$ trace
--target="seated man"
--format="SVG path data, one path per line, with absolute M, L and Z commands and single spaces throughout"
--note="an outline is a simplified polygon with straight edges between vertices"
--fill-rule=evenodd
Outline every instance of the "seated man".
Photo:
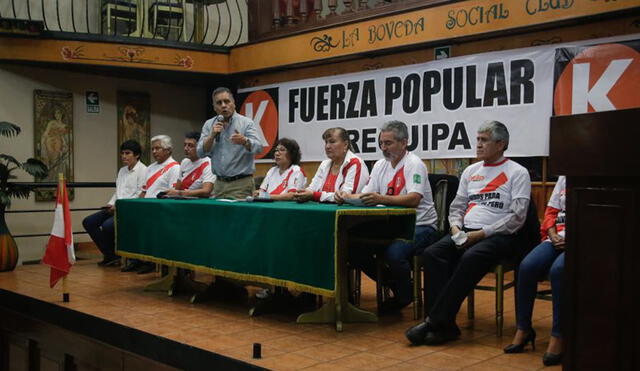
M 435 227 L 438 217 L 435 210 L 427 173 L 427 168 L 419 157 L 407 151 L 409 133 L 405 124 L 399 121 L 389 121 L 381 127 L 379 141 L 384 157 L 376 162 L 367 183 L 360 194 L 348 194 L 342 191 L 336 192 L 335 198 L 339 204 L 348 198 L 360 198 L 367 206 L 383 205 L 412 207 L 416 208 L 416 228 L 414 242 L 398 241 L 391 244 L 384 252 L 385 260 L 389 268 L 389 275 L 386 279 L 395 296 L 384 302 L 380 312 L 387 312 L 400 310 L 411 302 L 411 260 L 418 246 L 427 246 L 434 242 Z M 376 251 L 366 246 L 361 246 L 349 250 L 349 261 L 353 267 L 359 268 L 371 278 L 376 280 L 376 265 L 374 257 Z
M 158 135 L 151 138 L 151 149 L 152 155 L 156 161 L 147 167 L 145 179 L 139 198 L 156 198 L 158 193 L 167 191 L 173 187 L 179 179 L 180 175 L 180 168 L 178 163 L 172 157 L 172 146 L 171 137 L 164 135 Z M 140 274 L 148 273 L 153 271 L 155 267 L 154 263 L 145 262 L 135 259 L 129 259 L 128 264 L 121 271 L 126 272 L 136 271 Z
M 427 175 L 427 168 L 419 157 L 407 151 L 408 137 L 407 125 L 399 121 L 389 121 L 382 126 L 379 138 L 379 145 L 385 157 L 375 163 L 370 177 L 361 194 L 348 194 L 341 191 L 335 193 L 336 202 L 342 203 L 346 198 L 360 198 L 366 205 L 373 206 L 378 204 L 416 208 L 416 225 L 414 242 L 398 241 L 391 244 L 384 252 L 386 262 L 389 268 L 390 277 L 386 277 L 394 294 L 393 298 L 386 301 L 380 311 L 397 311 L 412 302 L 411 266 L 410 262 L 418 247 L 424 248 L 435 242 L 437 215 L 434 206 L 431 188 Z M 374 256 L 375 252 L 365 246 L 349 249 L 349 260 L 353 267 L 359 268 L 371 278 L 376 280 L 376 266 Z
M 528 171 L 516 162 L 506 159 L 503 155 L 509 144 L 509 134 L 504 124 L 496 121 L 487 121 L 479 127 L 477 138 L 477 157 L 480 161 L 469 166 L 463 172 L 457 194 L 450 207 L 449 221 L 451 226 L 450 233 L 424 251 L 425 295 L 427 319 L 407 330 L 406 337 L 414 344 L 438 345 L 457 338 L 460 332 L 455 322 L 457 312 L 466 296 L 494 265 L 515 253 L 515 234 L 525 223 L 531 189 L 531 184 Z
M 209 157 L 198 158 L 196 147 L 200 136 L 200 132 L 190 132 L 186 134 L 184 142 L 184 150 L 186 158 L 181 162 L 180 167 L 181 176 L 175 187 L 167 191 L 167 195 L 174 196 L 201 197 L 208 198 L 212 191 L 215 178 L 211 171 L 211 162 Z
M 121 144 L 120 149 L 121 160 L 124 166 L 119 170 L 116 182 L 116 190 L 106 206 L 100 211 L 86 217 L 82 222 L 85 229 L 98 248 L 102 253 L 104 257 L 102 261 L 97 264 L 100 266 L 110 266 L 119 264 L 120 259 L 115 253 L 115 238 L 114 219 L 115 203 L 117 199 L 129 199 L 138 197 L 145 179 L 146 167 L 140 160 L 141 146 L 136 140 L 127 140 Z

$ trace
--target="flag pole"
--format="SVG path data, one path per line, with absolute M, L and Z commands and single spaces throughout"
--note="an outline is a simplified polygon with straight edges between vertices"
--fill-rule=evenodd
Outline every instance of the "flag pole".
M 69 302 L 70 300 L 70 294 L 69 294 L 67 278 L 68 274 L 67 274 L 63 276 L 62 280 L 63 302 Z M 58 177 L 58 192 L 62 192 L 62 191 L 64 184 L 64 174 L 59 172 Z

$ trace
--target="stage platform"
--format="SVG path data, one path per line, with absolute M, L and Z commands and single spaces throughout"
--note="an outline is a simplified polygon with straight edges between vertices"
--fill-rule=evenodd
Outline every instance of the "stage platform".
M 399 315 L 381 317 L 379 323 L 345 324 L 343 332 L 337 333 L 332 325 L 296 324 L 296 313 L 276 313 L 250 317 L 248 303 L 214 300 L 198 304 L 190 304 L 188 295 L 170 297 L 164 292 L 143 292 L 145 285 L 160 277 L 158 273 L 144 275 L 121 273 L 118 267 L 98 268 L 96 258 L 81 260 L 74 266 L 68 280 L 71 296 L 70 303 L 63 303 L 60 284 L 54 290 L 48 287 L 49 267 L 41 265 L 20 266 L 13 272 L 0 273 L 0 325 L 1 333 L 0 370 L 9 366 L 6 361 L 16 359 L 39 359 L 40 369 L 56 369 L 54 365 L 76 365 L 76 369 L 145 369 L 232 370 L 253 369 L 294 370 L 417 370 L 452 369 L 499 370 L 542 369 L 542 355 L 547 345 L 551 324 L 551 302 L 537 300 L 534 315 L 534 326 L 538 333 L 537 350 L 515 355 L 505 355 L 501 349 L 510 343 L 515 329 L 513 288 L 505 293 L 505 328 L 503 337 L 496 337 L 495 321 L 494 292 L 476 291 L 475 320 L 467 320 L 466 302 L 457 317 L 462 331 L 461 339 L 439 347 L 410 346 L 403 333 L 414 322 L 410 305 Z M 362 307 L 375 312 L 375 285 L 363 276 Z M 254 343 L 261 343 L 262 359 L 252 359 Z M 90 361 L 84 361 L 79 349 L 91 349 Z M 55 342 L 65 356 L 46 356 L 49 348 L 52 355 L 56 350 Z M 494 279 L 491 273 L 483 280 L 489 285 Z M 199 276 L 203 281 L 211 278 Z

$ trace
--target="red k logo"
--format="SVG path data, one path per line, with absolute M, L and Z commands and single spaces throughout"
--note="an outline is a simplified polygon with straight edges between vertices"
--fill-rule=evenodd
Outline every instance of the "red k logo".
M 554 110 L 556 115 L 565 115 L 640 107 L 640 94 L 638 94 L 638 83 L 640 79 L 640 54 L 635 50 L 622 44 L 605 44 L 586 48 L 573 58 L 563 71 L 557 82 L 554 97 Z
M 244 101 L 240 110 L 241 114 L 252 119 L 259 129 L 259 134 L 263 142 L 264 148 L 262 152 L 255 157 L 258 159 L 263 158 L 273 147 L 277 138 L 278 132 L 278 109 L 274 101 L 270 95 L 262 89 L 251 93 Z

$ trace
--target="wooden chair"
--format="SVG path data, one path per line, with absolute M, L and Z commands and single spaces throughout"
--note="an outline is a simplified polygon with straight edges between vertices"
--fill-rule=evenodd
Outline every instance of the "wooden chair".
M 449 232 L 448 213 L 450 203 L 456 196 L 459 181 L 457 177 L 451 175 L 433 174 L 429 174 L 429 181 L 431 186 L 434 204 L 437 214 L 437 222 L 436 227 L 440 237 Z M 422 294 L 422 276 L 423 266 L 420 253 L 413 258 L 413 307 L 414 321 L 424 316 L 424 306 Z
M 494 291 L 496 293 L 495 298 L 496 322 L 496 332 L 498 336 L 502 336 L 504 317 L 503 319 L 504 303 L 504 291 L 516 286 L 517 278 L 517 269 L 521 261 L 539 242 L 539 235 L 540 225 L 537 214 L 537 210 L 534 202 L 530 201 L 524 226 L 516 233 L 516 242 L 517 246 L 515 256 L 510 259 L 505 259 L 493 267 L 490 271 L 495 274 L 495 286 L 490 286 L 476 285 L 475 289 L 480 290 Z M 474 290 L 468 295 L 467 308 L 468 319 L 474 319 Z M 504 279 L 505 273 L 514 271 L 514 278 L 505 284 Z
M 149 20 L 150 30 L 154 37 L 160 37 L 166 40 L 184 41 L 186 36 L 186 25 L 184 17 L 185 13 L 185 0 L 156 0 L 151 5 L 149 9 Z
M 103 29 L 107 35 L 128 35 L 136 30 L 137 23 L 137 4 L 135 0 L 102 0 L 101 11 Z
M 437 225 L 437 231 L 441 234 L 448 229 L 448 208 L 457 191 L 458 182 L 458 178 L 452 175 L 432 174 L 428 175 L 433 197 L 434 204 L 438 216 Z M 418 257 L 414 257 L 413 262 L 412 276 L 413 282 L 413 307 L 414 319 L 418 319 L 422 306 L 421 283 L 421 264 Z M 381 284 L 382 280 L 382 274 L 385 265 L 383 254 L 376 254 L 376 298 L 378 309 L 389 296 L 389 288 Z M 369 246 L 373 246 L 382 251 L 391 244 L 393 240 L 381 238 L 369 237 L 353 237 L 350 243 L 363 244 Z M 354 269 L 350 275 L 350 282 L 352 282 L 352 286 L 351 294 L 354 305 L 359 305 L 360 301 L 361 271 Z

